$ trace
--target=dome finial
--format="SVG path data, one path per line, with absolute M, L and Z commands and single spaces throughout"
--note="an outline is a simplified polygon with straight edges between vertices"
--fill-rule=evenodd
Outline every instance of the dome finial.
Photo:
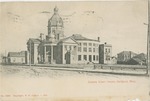
M 54 11 L 54 13 L 58 13 L 58 9 L 57 6 L 55 6 Z

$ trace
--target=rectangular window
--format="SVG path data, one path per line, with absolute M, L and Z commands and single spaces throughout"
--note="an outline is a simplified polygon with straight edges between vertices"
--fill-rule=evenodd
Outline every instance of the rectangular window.
M 105 52 L 107 52 L 107 48 L 106 47 Z
M 78 52 L 81 52 L 81 47 L 78 47 Z
M 85 46 L 83 49 L 84 52 L 87 52 L 87 48 Z
M 84 55 L 84 60 L 87 60 L 87 55 Z
M 110 49 L 108 49 L 109 54 L 110 53 Z
M 95 43 L 93 43 L 93 46 L 95 46 Z
M 92 48 L 89 48 L 89 52 L 92 52 Z
M 95 52 L 95 48 L 93 48 L 93 52 Z
M 78 61 L 81 61 L 81 55 L 78 55 Z
M 92 55 L 89 55 L 89 61 L 92 62 Z
M 106 56 L 106 60 L 110 60 L 110 56 Z
M 87 46 L 87 43 L 83 43 L 83 46 Z
M 95 55 L 93 55 L 93 61 L 95 61 Z
M 89 43 L 89 46 L 92 46 L 92 43 Z

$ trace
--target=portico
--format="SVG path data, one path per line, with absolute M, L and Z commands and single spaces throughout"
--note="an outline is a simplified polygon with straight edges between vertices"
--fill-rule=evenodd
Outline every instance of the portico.
M 44 61 L 43 62 L 47 64 L 55 64 L 56 62 L 56 55 L 57 53 L 56 48 L 56 44 L 44 44 L 44 60 L 43 58 Z

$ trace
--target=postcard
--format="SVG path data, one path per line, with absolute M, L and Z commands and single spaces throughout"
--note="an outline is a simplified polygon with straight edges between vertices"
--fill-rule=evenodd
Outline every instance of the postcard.
M 99 1 L 41 1 L 31 2 L 27 1 L 17 2 L 0 2 L 0 63 L 0 101 L 150 101 L 150 80 L 149 76 L 150 70 L 150 25 L 150 0 L 139 0 L 109 1 L 101 0 Z

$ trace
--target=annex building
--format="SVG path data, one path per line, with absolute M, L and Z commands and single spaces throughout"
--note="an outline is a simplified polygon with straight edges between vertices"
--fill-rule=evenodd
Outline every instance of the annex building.
M 44 39 L 41 33 L 41 37 L 39 39 L 33 38 L 29 38 L 27 45 L 28 52 L 27 57 L 27 63 L 36 64 L 40 63 L 51 64 L 79 64 L 91 62 L 96 63 L 111 63 L 112 51 L 112 47 L 111 45 L 103 44 L 100 43 L 100 39 L 99 37 L 96 39 L 91 39 L 81 36 L 83 35 L 78 34 L 74 34 L 71 36 L 65 37 L 64 32 L 64 24 L 62 19 L 59 15 L 57 6 L 56 8 L 55 6 L 53 15 L 48 21 L 48 28 L 47 26 L 48 33 Z

